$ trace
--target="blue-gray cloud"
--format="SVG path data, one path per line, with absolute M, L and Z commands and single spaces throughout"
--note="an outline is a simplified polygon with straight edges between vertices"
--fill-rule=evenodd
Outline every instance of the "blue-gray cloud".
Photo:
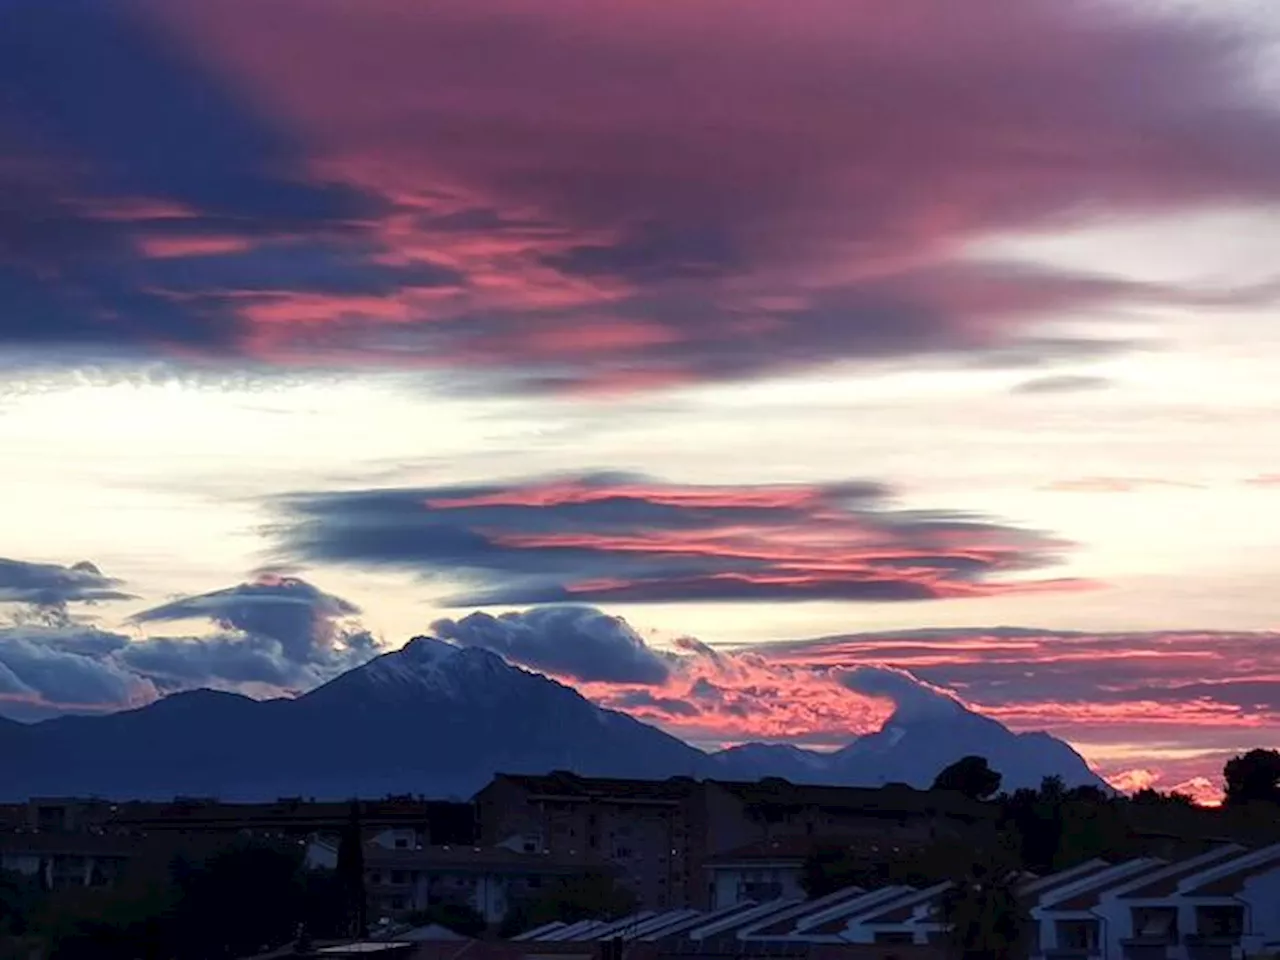
M 104 575 L 95 565 L 84 560 L 69 566 L 0 558 L 0 603 L 15 603 L 43 607 L 60 608 L 68 604 L 127 599 L 131 596 L 121 590 L 121 581 Z
M 275 640 L 290 659 L 301 662 L 330 649 L 337 640 L 345 638 L 340 621 L 359 615 L 359 608 L 344 599 L 327 593 L 302 579 L 267 575 L 251 582 L 207 593 L 178 599 L 137 613 L 131 619 L 140 624 L 189 620 L 207 620 L 223 628 Z
M 358 607 L 299 578 L 264 576 L 253 582 L 178 600 L 143 612 L 132 619 L 138 625 L 202 619 L 218 629 L 208 634 L 132 638 L 62 618 L 56 623 L 17 623 L 0 629 L 0 714 L 32 720 L 56 713 L 120 709 L 175 691 L 205 687 L 240 690 L 252 693 L 285 693 L 309 689 L 374 657 L 380 650 L 377 641 L 354 620 Z
M 491 650 L 511 662 L 577 680 L 637 684 L 662 684 L 671 673 L 671 659 L 649 648 L 643 640 L 626 621 L 590 607 L 557 605 L 492 616 L 478 611 L 458 620 L 441 619 L 432 624 L 432 631 L 439 637 L 466 646 L 476 646 Z
M 884 487 L 871 483 L 777 486 L 682 486 L 634 476 L 591 474 L 462 487 L 380 489 L 293 495 L 280 501 L 278 534 L 289 559 L 402 568 L 435 578 L 454 578 L 468 588 L 446 601 L 456 607 L 553 603 L 839 600 L 885 602 L 988 595 L 1029 589 L 1079 587 L 1080 583 L 1004 581 L 1001 576 L 1050 566 L 1065 545 L 1039 533 L 956 511 L 904 511 L 887 504 Z
M 1067 313 L 1104 316 L 1111 305 L 1198 303 L 1202 291 L 953 255 L 979 239 L 1042 230 L 1100 210 L 1123 217 L 1280 197 L 1280 118 L 1252 95 L 1242 67 L 1262 45 L 1246 32 L 1097 4 L 970 2 L 965 43 L 955 43 L 950 3 L 922 0 L 910 14 L 832 8 L 823 0 L 805 0 L 797 32 L 781 11 L 737 18 L 730 4 L 668 5 L 646 29 L 620 30 L 604 8 L 487 4 L 485 12 L 345 4 L 279 0 L 267 28 L 253 3 L 136 4 L 120 0 L 11 0 L 0 40 L 0 143 L 0 342 L 11 356 L 65 364 L 201 359 L 239 368 L 318 362 L 479 371 L 487 389 L 641 388 L 687 380 L 747 378 L 852 359 L 944 356 L 961 363 L 980 356 L 1028 365 L 1118 346 L 1087 329 L 1075 340 L 1035 338 L 1035 322 Z M 670 40 L 713 36 L 713 50 Z M 378 70 L 359 58 L 378 49 Z

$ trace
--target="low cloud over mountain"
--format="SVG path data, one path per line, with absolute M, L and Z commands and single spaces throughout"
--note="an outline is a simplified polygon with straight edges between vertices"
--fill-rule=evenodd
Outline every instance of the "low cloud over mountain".
M 432 623 L 432 633 L 463 646 L 476 646 L 494 651 L 510 661 L 575 680 L 643 684 L 660 684 L 668 679 L 673 666 L 672 659 L 650 648 L 625 620 L 607 615 L 595 608 L 574 606 L 553 606 L 500 614 L 498 618 L 482 612 L 473 613 L 459 620 L 442 619 Z
M 300 579 L 268 576 L 235 587 L 178 600 L 135 614 L 132 622 L 201 621 L 215 627 L 215 633 L 138 638 L 96 627 L 65 611 L 67 603 L 125 597 L 112 586 L 117 583 L 85 564 L 72 568 L 37 568 L 42 578 L 60 586 L 56 592 L 41 581 L 39 588 L 9 595 L 22 597 L 10 624 L 0 627 L 0 715 L 34 718 L 62 712 L 104 712 L 145 703 L 171 691 L 205 687 L 239 689 L 262 696 L 305 690 L 376 655 L 376 642 L 351 619 L 359 611 L 353 604 L 325 593 Z M 58 616 L 51 619 L 37 601 L 57 601 Z

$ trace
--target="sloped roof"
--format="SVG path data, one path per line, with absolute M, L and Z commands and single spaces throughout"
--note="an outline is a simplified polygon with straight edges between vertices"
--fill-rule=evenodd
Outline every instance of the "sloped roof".
M 1194 876 L 1185 880 L 1179 891 L 1185 896 L 1233 896 L 1242 892 L 1248 880 L 1254 877 L 1280 870 L 1280 843 L 1271 846 L 1239 855 L 1235 860 L 1210 868 L 1204 872 L 1211 875 L 1198 882 Z
M 1245 852 L 1245 848 L 1237 845 L 1225 845 L 1202 855 L 1174 863 L 1150 875 L 1144 884 L 1124 890 L 1117 895 L 1121 899 L 1148 899 L 1165 897 L 1177 893 L 1180 883 L 1184 880 L 1215 865 L 1236 857 Z
M 1153 858 L 1139 858 L 1120 862 L 1092 872 L 1077 880 L 1036 895 L 1037 906 L 1051 911 L 1078 911 L 1090 909 L 1098 903 L 1102 893 L 1132 881 L 1142 875 L 1152 873 L 1166 866 L 1166 861 Z M 1055 896 L 1063 893 L 1067 896 Z

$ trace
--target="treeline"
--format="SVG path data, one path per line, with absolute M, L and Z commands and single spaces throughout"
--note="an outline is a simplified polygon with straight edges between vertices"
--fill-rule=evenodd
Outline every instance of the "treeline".
M 1280 841 L 1280 751 L 1257 749 L 1228 760 L 1223 771 L 1225 802 L 1217 809 L 1197 805 L 1189 795 L 1144 789 L 1130 796 L 1092 786 L 1067 787 L 1059 777 L 1046 778 L 1038 788 L 1001 792 L 1002 776 L 981 756 L 967 756 L 940 772 L 932 787 L 957 792 L 994 808 L 988 832 L 940 839 L 925 846 L 869 854 L 836 841 L 821 847 L 806 862 L 803 882 L 808 894 L 818 896 L 853 884 L 869 888 L 891 884 L 906 884 L 923 887 L 969 875 L 975 870 L 1049 874 L 1097 858 L 1113 861 L 1151 855 L 1174 857 L 1192 854 L 1226 837 L 1247 844 Z
M 348 897 L 336 872 L 304 869 L 302 848 L 296 843 L 239 840 L 204 854 L 177 854 L 158 863 L 148 858 L 132 865 L 118 883 L 108 888 L 42 889 L 35 878 L 0 872 L 0 957 L 42 955 L 54 960 L 209 960 L 250 955 L 296 940 L 301 924 L 316 937 L 342 937 L 348 930 Z

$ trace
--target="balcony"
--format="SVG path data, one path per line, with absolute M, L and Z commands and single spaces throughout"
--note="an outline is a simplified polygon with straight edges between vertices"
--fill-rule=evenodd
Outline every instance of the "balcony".
M 1170 946 L 1176 946 L 1176 940 L 1164 935 L 1144 936 L 1124 939 L 1121 943 L 1124 960 L 1167 960 Z
M 1238 956 L 1241 939 L 1239 935 L 1213 933 L 1211 934 L 1197 934 L 1189 935 L 1185 938 L 1188 960 L 1231 960 Z

